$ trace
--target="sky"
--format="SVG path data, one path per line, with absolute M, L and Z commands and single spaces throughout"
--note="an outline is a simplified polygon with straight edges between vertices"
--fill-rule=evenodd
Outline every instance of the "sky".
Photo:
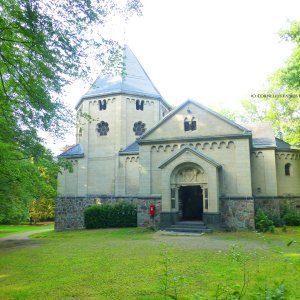
M 212 0 L 208 1 L 200 0 L 142 0 L 143 6 L 143 16 L 133 18 L 127 23 L 120 23 L 118 18 L 112 19 L 106 30 L 109 35 L 122 43 L 128 44 L 165 100 L 174 107 L 190 98 L 208 106 L 220 105 L 228 109 L 234 109 L 238 108 L 242 99 L 249 98 L 251 94 L 257 93 L 267 79 L 270 74 L 283 65 L 293 49 L 293 44 L 280 40 L 278 33 L 280 29 L 288 27 L 288 21 L 300 20 L 300 0 Z M 66 89 L 64 101 L 73 108 L 89 87 L 86 83 L 78 81 Z M 75 143 L 75 135 L 69 135 L 65 141 L 57 141 L 53 149 L 56 153 L 63 145 Z M 95 80 L 98 74 L 93 74 Z

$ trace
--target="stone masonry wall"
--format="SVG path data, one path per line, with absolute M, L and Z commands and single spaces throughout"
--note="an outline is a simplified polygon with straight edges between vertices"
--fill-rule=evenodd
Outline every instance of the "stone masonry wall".
M 292 196 L 288 197 L 280 196 L 282 197 L 278 197 L 266 198 L 268 197 L 262 198 L 255 198 L 255 211 L 259 210 L 257 209 L 262 209 L 263 211 L 271 213 L 273 215 L 280 216 L 280 214 L 283 208 L 286 207 L 291 210 L 294 210 L 300 213 L 300 196 Z
M 161 200 L 157 198 L 147 198 L 149 199 L 134 197 L 114 197 L 116 198 L 108 197 L 61 197 L 56 200 L 55 217 L 55 231 L 73 230 L 77 230 L 84 229 L 84 212 L 85 208 L 91 205 L 98 204 L 110 204 L 115 203 L 119 201 L 128 201 L 136 203 L 137 207 L 137 222 L 138 226 L 145 227 L 154 227 L 158 228 L 160 220 Z M 154 218 L 150 218 L 148 211 L 149 211 L 149 206 L 152 202 L 156 207 L 156 214 Z
M 300 213 L 300 196 L 298 197 L 290 197 L 282 198 L 279 200 L 280 206 L 280 208 L 287 207 L 291 210 L 294 210 Z
M 255 198 L 255 211 L 256 213 L 258 209 L 260 209 L 267 212 L 271 214 L 271 215 L 278 216 L 280 215 L 280 202 L 278 198 Z
M 231 231 L 248 230 L 252 230 L 255 228 L 254 217 L 254 199 L 239 199 L 221 198 L 220 201 L 221 217 L 221 221 L 222 227 L 226 230 Z

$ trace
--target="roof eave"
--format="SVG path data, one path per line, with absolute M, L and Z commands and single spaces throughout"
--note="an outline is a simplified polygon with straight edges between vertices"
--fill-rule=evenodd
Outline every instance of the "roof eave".
M 56 157 L 60 158 L 64 158 L 68 159 L 75 158 L 84 158 L 84 154 L 75 154 L 73 155 L 59 155 Z
M 104 96 L 108 97 L 110 96 L 125 95 L 138 97 L 142 97 L 155 99 L 160 101 L 164 103 L 168 108 L 172 108 L 171 107 L 162 97 L 163 96 L 154 95 L 143 93 L 137 93 L 122 91 L 114 91 L 116 92 L 105 93 L 101 93 L 90 95 L 86 95 L 82 96 L 76 105 L 75 108 L 76 110 L 81 105 L 84 100 L 87 100 L 99 97 L 104 97 Z
M 129 155 L 139 155 L 139 151 L 125 152 L 121 152 L 120 150 L 119 154 L 120 156 Z

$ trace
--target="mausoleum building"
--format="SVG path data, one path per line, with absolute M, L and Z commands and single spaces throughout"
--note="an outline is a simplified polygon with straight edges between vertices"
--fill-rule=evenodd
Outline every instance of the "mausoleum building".
M 173 109 L 162 97 L 131 50 L 126 45 L 124 52 L 125 76 L 99 77 L 86 94 L 82 96 L 76 107 L 79 121 L 77 128 L 76 145 L 59 155 L 73 162 L 73 173 L 64 170 L 59 176 L 59 196 L 56 206 L 56 230 L 84 228 L 83 211 L 85 207 L 95 203 L 109 203 L 122 200 L 136 203 L 138 210 L 138 226 L 147 226 L 151 220 L 148 211 L 150 203 L 156 205 L 155 223 L 163 229 L 180 220 L 201 220 L 209 226 L 235 230 L 253 229 L 255 209 L 262 206 L 273 211 L 278 211 L 280 202 L 289 200 L 296 208 L 300 202 L 300 150 L 275 137 L 271 122 L 261 122 L 249 124 L 238 124 L 197 102 L 190 99 Z M 85 119 L 83 115 L 90 115 L 90 120 Z

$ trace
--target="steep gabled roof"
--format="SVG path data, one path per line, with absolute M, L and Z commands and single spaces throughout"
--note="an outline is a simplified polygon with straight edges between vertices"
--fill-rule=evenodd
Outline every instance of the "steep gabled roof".
M 244 126 L 250 130 L 251 130 L 252 134 L 252 143 L 253 147 L 260 148 L 269 148 L 276 147 L 276 143 L 274 133 L 272 127 L 272 123 L 268 121 L 260 121 L 262 122 L 248 123 L 243 124 Z
M 164 168 L 178 157 L 182 155 L 183 153 L 188 151 L 190 152 L 214 166 L 217 168 L 221 168 L 222 166 L 218 163 L 202 153 L 193 148 L 189 146 L 184 146 L 181 150 L 174 154 L 166 160 L 159 165 L 158 167 L 162 169 Z
M 151 128 L 142 135 L 139 140 L 141 141 L 159 127 L 181 110 L 181 109 L 189 104 L 192 104 L 208 112 L 216 117 L 237 128 L 243 132 L 245 132 L 250 133 L 249 129 L 246 128 L 223 116 L 216 112 L 201 104 L 190 99 L 189 99 L 175 109 L 173 110 L 164 118 L 153 127 Z
M 291 149 L 291 145 L 288 143 L 278 138 L 275 138 L 276 142 L 276 145 L 277 149 L 282 150 L 287 150 Z
M 129 145 L 124 149 L 119 151 L 120 156 L 121 155 L 134 154 L 138 154 L 139 152 L 139 146 L 137 142 L 138 141 L 135 141 Z
M 92 85 L 90 89 L 82 96 L 79 102 L 76 106 L 76 109 L 84 99 L 98 96 L 102 96 L 116 94 L 125 94 L 149 97 L 154 98 L 161 100 L 170 108 L 169 104 L 164 101 L 161 95 L 155 86 L 138 60 L 129 47 L 125 44 L 123 52 L 124 68 L 125 68 L 124 73 L 126 75 L 121 76 L 121 74 L 113 76 L 109 75 L 104 76 L 100 75 Z
M 58 157 L 67 158 L 80 158 L 84 157 L 84 152 L 82 146 L 79 144 L 77 144 L 75 145 L 69 149 L 65 151 L 59 155 L 58 156 Z

